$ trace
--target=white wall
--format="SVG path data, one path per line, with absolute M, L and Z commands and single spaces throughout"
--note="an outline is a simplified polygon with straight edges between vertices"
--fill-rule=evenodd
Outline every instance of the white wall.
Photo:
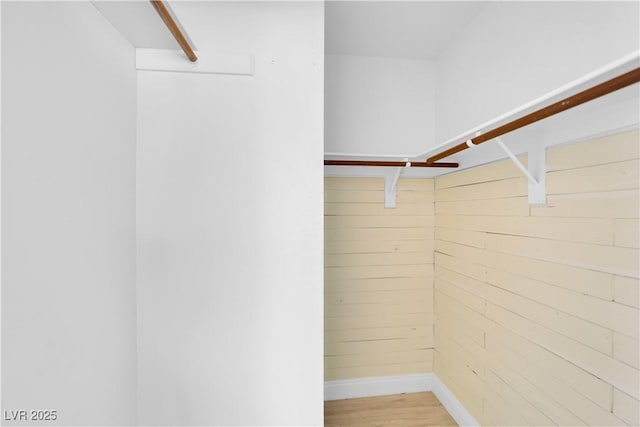
M 421 152 L 434 144 L 435 132 L 435 62 L 426 60 L 337 55 L 327 55 L 325 67 L 325 151 L 330 152 L 385 154 L 412 154 Z
M 323 7 L 321 3 L 193 3 L 179 3 L 173 7 L 203 56 L 213 49 L 255 54 L 255 76 L 144 72 L 139 73 L 137 185 L 139 397 L 139 422 L 144 425 L 322 425 L 323 386 L 322 169 L 323 114 Z
M 457 39 L 445 49 L 436 62 L 437 95 L 436 108 L 437 129 L 435 138 L 440 143 L 519 106 L 640 48 L 639 6 L 637 2 L 490 2 L 460 33 Z
M 2 3 L 2 222 L 2 410 L 57 409 L 58 421 L 40 423 L 48 425 L 129 425 L 136 423 L 135 326 L 135 144 L 136 82 L 133 49 L 89 2 Z M 16 425 L 31 424 L 20 420 Z

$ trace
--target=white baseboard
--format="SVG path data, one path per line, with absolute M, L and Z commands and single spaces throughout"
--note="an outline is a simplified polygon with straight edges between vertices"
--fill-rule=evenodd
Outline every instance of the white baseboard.
M 443 384 L 436 374 L 432 373 L 384 377 L 373 377 L 357 379 L 326 381 L 324 385 L 324 400 L 333 400 L 407 393 L 430 391 L 435 395 L 459 426 L 480 426 L 477 422 L 449 389 Z
M 480 425 L 473 417 L 456 397 L 437 376 L 436 374 L 433 374 L 434 378 L 432 391 L 441 403 L 458 424 L 460 426 L 478 426 Z
M 357 379 L 326 381 L 324 384 L 324 396 L 325 400 L 333 400 L 363 397 L 378 396 L 394 394 L 419 392 L 432 390 L 432 383 L 434 374 L 433 373 L 422 374 L 382 377 L 372 377 Z

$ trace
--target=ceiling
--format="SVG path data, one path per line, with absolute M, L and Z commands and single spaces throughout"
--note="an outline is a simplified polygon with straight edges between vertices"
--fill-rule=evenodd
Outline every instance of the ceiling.
M 92 3 L 134 47 L 139 48 L 174 49 L 180 49 L 180 47 L 172 36 L 156 11 L 148 1 L 92 1 Z M 175 16 L 168 1 L 164 4 L 174 16 Z M 188 31 L 183 31 L 184 34 L 188 34 Z
M 487 2 L 480 1 L 327 1 L 325 5 L 325 51 L 329 54 L 427 59 L 434 59 L 467 23 L 477 15 Z
M 328 54 L 429 59 L 434 59 L 466 24 L 477 15 L 487 2 L 481 1 L 354 1 L 330 0 L 325 3 L 325 49 Z M 179 49 L 179 47 L 154 10 L 147 1 L 92 1 L 95 6 L 134 47 L 142 48 Z M 179 9 L 190 2 L 174 2 L 173 7 Z M 189 35 L 189 28 L 185 28 L 185 34 Z M 170 8 L 171 2 L 164 2 Z

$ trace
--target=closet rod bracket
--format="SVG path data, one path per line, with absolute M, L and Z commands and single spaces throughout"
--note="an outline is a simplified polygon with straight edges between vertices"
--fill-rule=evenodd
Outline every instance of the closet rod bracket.
M 406 162 L 405 167 L 397 167 L 393 175 L 387 174 L 384 179 L 385 184 L 384 203 L 385 208 L 396 208 L 396 196 L 397 184 L 400 176 L 403 170 L 411 167 L 411 162 L 408 161 L 408 157 L 402 160 Z
M 516 166 L 528 180 L 528 201 L 530 205 L 542 205 L 546 204 L 546 148 L 541 145 L 531 146 L 528 151 L 528 167 L 523 165 L 522 163 L 506 145 L 499 136 L 493 139 L 499 147 L 504 151 Z

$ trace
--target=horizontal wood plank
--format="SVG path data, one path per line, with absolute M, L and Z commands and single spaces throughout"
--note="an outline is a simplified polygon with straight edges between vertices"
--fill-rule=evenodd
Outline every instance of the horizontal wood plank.
M 417 350 L 386 352 L 372 352 L 364 354 L 334 355 L 326 355 L 324 359 L 325 367 L 330 369 L 333 368 L 341 368 L 365 366 L 388 365 L 412 363 L 420 363 L 428 359 L 432 353 L 432 349 L 415 349 Z
M 562 306 L 563 302 L 555 302 L 556 290 L 563 292 L 571 292 L 537 282 L 518 283 L 497 270 L 491 270 L 489 277 L 489 283 L 482 283 L 466 277 L 455 272 L 438 266 L 436 270 L 436 288 L 440 289 L 443 286 L 458 287 L 480 299 L 477 305 L 485 306 L 485 300 L 516 313 L 550 329 L 576 340 L 606 354 L 612 355 L 612 346 L 613 334 L 609 329 L 594 323 L 590 320 L 574 316 L 570 311 L 581 311 L 580 309 L 568 310 L 564 312 L 557 310 L 558 306 Z M 495 275 L 499 275 L 499 281 L 491 280 Z M 594 299 L 604 305 L 612 303 Z M 629 325 L 623 325 L 622 329 L 627 329 Z M 539 295 L 538 289 L 545 295 Z M 566 296 L 561 293 L 560 298 Z
M 401 216 L 325 216 L 324 221 L 325 229 L 383 228 L 433 228 L 435 221 L 434 216 L 406 215 Z
M 368 354 L 366 353 L 382 352 L 405 351 L 419 349 L 428 349 L 433 347 L 433 337 L 414 337 L 410 338 L 385 339 L 379 340 L 357 341 L 335 342 L 337 341 L 325 341 L 325 355 Z
M 638 170 L 638 159 L 621 162 L 594 166 L 578 169 L 574 169 L 551 172 L 547 173 L 547 194 L 553 195 L 558 194 L 567 194 L 597 192 L 603 192 L 632 189 L 638 189 L 640 185 Z
M 523 177 L 517 177 L 504 180 L 473 184 L 460 187 L 445 188 L 440 190 L 435 193 L 435 199 L 436 203 L 442 202 L 475 200 L 498 199 L 523 196 L 527 196 L 527 180 Z
M 603 352 L 610 354 L 611 342 L 611 335 L 604 330 L 607 329 L 616 330 L 637 337 L 640 330 L 638 310 L 612 301 L 607 301 L 523 277 L 495 269 L 489 268 L 487 272 L 487 282 L 507 291 L 540 303 L 546 306 L 560 311 L 553 317 L 562 317 L 559 322 L 567 328 L 564 333 L 576 339 L 588 333 L 593 336 L 594 340 L 605 340 L 596 346 Z M 595 329 L 573 317 L 574 316 L 603 327 Z M 554 311 L 547 311 L 547 315 L 552 316 Z M 562 313 L 567 313 L 573 316 L 564 317 Z M 542 306 L 537 309 L 543 310 Z
M 433 240 L 433 230 L 427 227 L 420 227 L 411 228 L 396 228 L 392 227 L 372 228 L 336 229 L 325 229 L 325 242 L 337 242 L 352 241 L 371 242 L 374 244 L 379 241 L 400 240 Z
M 347 292 L 362 291 L 367 292 L 372 291 L 413 290 L 417 289 L 426 290 L 432 288 L 433 282 L 432 277 L 417 277 L 387 278 L 376 277 L 365 279 L 344 279 L 340 280 L 328 279 L 325 280 L 325 292 L 334 292 L 343 291 Z
M 634 398 L 638 398 L 640 384 L 637 370 L 625 364 L 575 341 L 540 326 L 535 323 L 492 304 L 487 304 L 487 316 L 496 322 L 504 325 L 513 331 L 542 346 L 601 378 L 610 384 L 629 394 Z
M 596 404 L 564 383 L 535 365 L 527 363 L 517 354 L 496 340 L 495 342 L 490 335 L 487 338 L 487 351 L 502 361 L 510 364 L 513 369 L 523 374 L 526 378 L 530 382 L 547 393 L 554 400 L 574 414 L 580 414 L 582 423 L 605 426 L 615 426 L 624 425 L 623 421 L 612 414 L 608 408 L 604 408 Z
M 466 230 L 455 228 L 450 228 L 439 226 L 435 228 L 435 239 L 457 243 L 464 245 L 480 248 L 485 248 L 485 233 L 481 231 Z
M 373 205 L 374 204 L 383 205 L 384 201 L 384 188 L 383 186 L 378 189 L 372 190 L 361 190 L 337 189 L 331 190 L 325 189 L 324 196 L 325 203 L 335 203 L 348 204 L 352 203 Z M 396 200 L 398 204 L 402 205 L 419 204 L 424 205 L 434 201 L 434 193 L 415 191 L 404 191 L 396 190 Z
M 539 217 L 513 217 L 481 216 L 477 215 L 469 216 L 447 216 L 438 218 L 438 228 L 450 228 L 460 230 L 469 230 L 490 233 L 543 238 L 557 240 L 581 242 L 608 245 L 613 245 L 613 221 L 609 219 L 591 218 L 561 218 Z
M 553 148 L 548 150 L 547 159 L 547 171 L 552 171 L 582 168 L 590 166 L 612 163 L 638 158 L 639 138 L 639 133 L 637 129 L 608 136 L 598 139 L 577 144 L 572 144 Z
M 425 305 L 431 302 L 432 298 L 431 289 L 409 290 L 369 291 L 351 292 L 340 290 L 325 292 L 325 305 L 354 304 L 385 303 L 419 302 L 423 301 Z
M 383 376 L 390 376 L 416 374 L 428 372 L 432 372 L 432 360 L 426 359 L 420 362 L 397 364 L 376 365 L 372 366 L 368 365 L 363 365 L 355 367 L 339 368 L 325 368 L 325 381 Z M 426 352 L 425 356 L 430 355 Z
M 473 200 L 451 201 L 438 201 L 435 205 L 435 211 L 437 215 L 484 215 L 507 216 L 528 216 L 530 211 L 527 199 L 524 195 L 515 197 Z
M 615 332 L 613 339 L 613 354 L 616 359 L 637 369 L 640 369 L 640 341 L 636 338 Z
M 406 265 L 429 264 L 433 263 L 433 252 L 408 252 L 404 253 L 365 253 L 333 254 L 325 254 L 324 259 L 325 267 L 350 266 L 377 266 L 388 265 L 395 266 Z
M 448 268 L 456 268 L 461 273 L 484 281 L 486 277 L 486 267 L 491 267 L 538 280 L 551 284 L 608 300 L 612 300 L 613 275 L 588 268 L 583 268 L 562 264 L 557 258 L 549 261 L 535 259 L 525 256 L 480 249 L 443 241 L 436 241 L 436 263 L 441 262 L 445 263 Z
M 414 216 L 419 215 L 434 215 L 434 209 L 433 200 L 427 200 L 421 203 L 406 204 L 396 200 L 397 204 L 395 209 L 384 208 L 384 202 L 370 203 L 325 203 L 325 207 L 324 212 L 325 216 L 397 216 L 410 215 Z
M 530 206 L 532 216 L 544 216 L 572 218 L 638 218 L 640 211 L 640 192 L 637 190 L 624 190 L 620 191 L 596 192 L 571 194 L 551 195 L 547 196 L 547 204 L 539 206 Z
M 640 248 L 640 220 L 636 219 L 616 219 L 614 222 L 614 244 L 619 247 L 636 248 Z
M 363 190 L 367 190 L 384 189 L 384 178 L 369 178 L 353 177 L 349 178 L 333 177 L 325 177 L 324 184 L 325 189 L 331 190 L 336 189 Z M 434 180 L 421 178 L 399 178 L 397 186 L 397 190 L 411 190 L 423 192 L 434 192 Z
M 421 277 L 428 278 L 433 276 L 433 264 L 421 264 L 420 265 L 364 266 L 326 267 L 324 271 L 326 280 L 333 281 L 337 280 L 386 278 L 390 279 L 397 278 L 410 278 Z
M 628 395 L 617 389 L 614 389 L 613 394 L 613 413 L 617 416 L 625 421 L 629 426 L 636 426 L 640 425 L 640 402 L 636 399 Z
M 564 264 L 582 268 L 592 269 L 609 273 L 639 278 L 639 265 L 638 261 L 640 254 L 638 249 L 625 248 L 543 239 L 533 239 L 519 236 L 488 234 L 486 240 L 487 249 L 494 251 L 518 255 L 535 259 L 551 261 L 561 260 Z
M 363 316 L 325 317 L 325 330 L 341 330 L 383 327 L 393 327 L 419 325 L 429 324 L 433 323 L 433 313 L 423 313 L 403 313 L 391 315 L 375 314 Z
M 485 165 L 483 165 L 453 173 L 448 174 L 441 176 L 436 179 L 435 186 L 436 190 L 440 190 L 454 187 L 458 187 L 481 183 L 496 181 L 520 177 L 522 174 L 512 161 L 507 159 Z M 527 165 L 527 157 L 523 155 L 517 158 L 525 165 Z
M 418 252 L 427 253 L 431 259 L 433 255 L 434 244 L 433 239 L 426 239 L 406 240 L 365 240 L 361 241 L 357 240 L 329 241 L 325 241 L 324 250 L 326 254 L 353 254 L 374 253 L 385 254 L 414 253 Z
M 637 278 L 633 278 L 621 276 L 614 276 L 614 295 L 613 300 L 620 304 L 626 305 L 638 308 L 640 307 L 640 280 Z
M 506 326 L 493 321 L 487 321 L 485 325 L 487 335 L 499 340 L 504 345 L 508 346 L 528 363 L 536 365 L 557 378 L 562 380 L 574 390 L 584 395 L 604 408 L 611 408 L 611 394 L 612 386 L 596 376 L 566 359 L 561 357 L 527 337 L 512 331 Z
M 433 311 L 433 299 L 425 296 L 424 299 L 414 301 L 398 303 L 391 303 L 387 302 L 381 303 L 340 304 L 328 304 L 324 306 L 325 317 L 369 316 L 374 315 L 389 315 L 402 314 L 425 313 L 429 313 Z M 419 324 L 418 327 L 424 326 L 423 324 Z

